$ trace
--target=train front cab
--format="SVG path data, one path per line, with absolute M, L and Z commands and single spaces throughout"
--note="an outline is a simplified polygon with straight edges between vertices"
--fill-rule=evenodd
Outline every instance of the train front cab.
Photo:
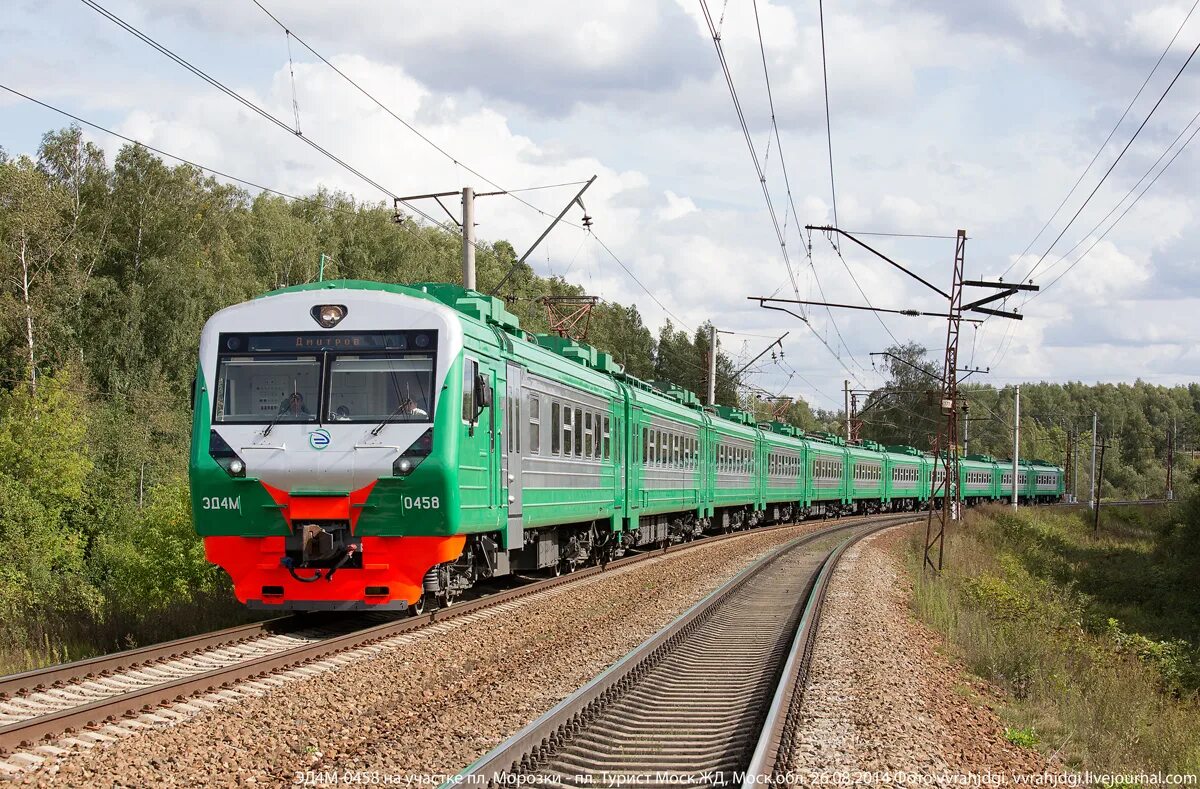
M 289 289 L 220 311 L 205 324 L 196 383 L 190 470 L 194 522 L 210 561 L 227 570 L 239 601 L 254 607 L 302 610 L 404 608 L 421 593 L 423 576 L 431 566 L 457 557 L 464 541 L 457 531 L 458 487 L 445 462 L 456 446 L 460 331 L 456 315 L 432 299 L 368 283 L 338 281 Z

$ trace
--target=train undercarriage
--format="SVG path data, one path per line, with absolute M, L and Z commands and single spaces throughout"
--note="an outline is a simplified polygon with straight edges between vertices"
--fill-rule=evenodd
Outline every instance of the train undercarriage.
M 525 530 L 521 548 L 505 551 L 498 532 L 468 536 L 462 554 L 453 561 L 435 565 L 424 576 L 422 598 L 409 609 L 414 614 L 451 605 L 476 584 L 509 575 L 549 573 L 557 576 L 595 565 L 604 565 L 633 551 L 654 550 L 712 535 L 736 532 L 760 526 L 812 519 L 900 512 L 920 512 L 941 508 L 940 500 L 932 502 L 906 498 L 887 501 L 873 500 L 815 502 L 806 507 L 796 503 L 770 503 L 761 511 L 749 506 L 718 508 L 712 517 L 700 517 L 694 512 L 658 514 L 641 518 L 636 529 L 619 532 L 610 531 L 606 520 Z M 963 501 L 967 507 L 991 501 L 985 498 L 969 498 Z
M 508 575 L 544 573 L 563 575 L 587 566 L 604 565 L 633 551 L 661 549 L 668 545 L 688 542 L 710 535 L 731 533 L 761 526 L 811 519 L 886 512 L 915 511 L 918 507 L 916 500 L 875 503 L 817 502 L 805 507 L 795 503 L 770 503 L 762 511 L 749 506 L 717 508 L 712 517 L 700 517 L 694 511 L 642 516 L 636 529 L 619 532 L 610 531 L 607 522 L 598 521 L 525 530 L 520 549 L 504 551 L 498 531 L 468 536 L 462 553 L 457 559 L 430 567 L 423 580 L 423 596 L 409 610 L 415 614 L 451 605 L 476 584 Z

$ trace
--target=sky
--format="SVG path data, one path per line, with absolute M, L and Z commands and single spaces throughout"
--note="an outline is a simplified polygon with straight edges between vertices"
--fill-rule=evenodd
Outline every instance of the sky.
M 950 288 L 956 231 L 966 230 L 965 271 L 967 279 L 1032 278 L 1044 291 L 1009 300 L 1025 318 L 963 325 L 959 362 L 991 371 L 973 379 L 1003 385 L 1023 381 L 1133 381 L 1174 384 L 1200 380 L 1200 142 L 1181 149 L 1200 122 L 1200 54 L 1145 120 L 1200 40 L 1197 0 L 993 0 L 960 4 L 941 0 L 827 0 L 824 5 L 830 138 L 827 134 L 817 1 L 707 0 L 784 242 L 779 241 L 699 0 L 615 0 L 590 4 L 527 0 L 505 3 L 328 2 L 261 0 L 266 10 L 390 110 L 383 110 L 297 41 L 251 0 L 102 0 L 102 6 L 282 119 L 395 194 L 528 188 L 598 178 L 584 197 L 594 235 L 564 223 L 529 258 L 539 275 L 561 274 L 607 300 L 637 304 L 649 326 L 717 324 L 725 352 L 745 363 L 785 331 L 783 360 L 756 362 L 747 379 L 765 391 L 800 396 L 821 409 L 841 407 L 843 382 L 870 389 L 886 380 L 878 353 L 897 340 L 923 343 L 940 359 L 947 328 L 944 320 L 789 305 L 809 322 L 747 299 L 762 296 L 941 312 L 946 300 L 853 242 L 802 229 L 834 222 L 830 148 L 838 225 L 853 233 L 923 234 L 943 238 L 858 237 L 943 290 Z M 181 157 L 285 192 L 306 194 L 323 185 L 372 201 L 391 198 L 174 63 L 78 0 L 10 0 L 0 26 L 0 83 Z M 509 196 L 478 198 L 476 235 L 526 249 L 579 187 L 561 186 L 518 193 L 536 209 Z M 0 145 L 11 155 L 35 152 L 42 133 L 67 123 L 58 115 L 0 90 Z M 123 142 L 102 132 L 87 131 L 112 157 Z M 1171 164 L 1127 213 L 1123 211 L 1169 160 Z M 1101 147 L 1140 88 L 1141 93 L 1105 147 Z

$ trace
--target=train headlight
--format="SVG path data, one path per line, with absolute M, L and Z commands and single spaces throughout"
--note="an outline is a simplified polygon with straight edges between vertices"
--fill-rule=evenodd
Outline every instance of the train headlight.
M 310 313 L 315 320 L 323 327 L 327 328 L 331 328 L 337 325 L 345 318 L 348 311 L 346 305 L 318 305 L 313 307 Z
M 432 428 L 429 428 L 407 449 L 393 462 L 392 470 L 395 477 L 405 477 L 411 474 L 431 452 L 432 446 Z
M 239 478 L 245 476 L 246 470 L 245 463 L 222 436 L 215 430 L 210 430 L 209 455 L 232 477 Z

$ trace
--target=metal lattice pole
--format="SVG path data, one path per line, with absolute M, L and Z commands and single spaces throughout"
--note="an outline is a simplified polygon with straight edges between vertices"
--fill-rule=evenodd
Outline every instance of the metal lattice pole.
M 953 277 L 950 293 L 942 384 L 939 401 L 943 417 L 934 446 L 934 473 L 931 480 L 930 510 L 927 521 L 924 558 L 924 566 L 929 569 L 940 571 L 943 565 L 945 534 L 950 521 L 957 519 L 959 492 L 958 405 L 957 361 L 962 309 L 962 296 L 966 234 L 961 228 L 957 233 Z M 941 471 L 940 490 L 942 504 L 936 526 L 934 522 L 933 502 L 939 491 L 938 467 Z M 932 556 L 936 548 L 936 563 Z

